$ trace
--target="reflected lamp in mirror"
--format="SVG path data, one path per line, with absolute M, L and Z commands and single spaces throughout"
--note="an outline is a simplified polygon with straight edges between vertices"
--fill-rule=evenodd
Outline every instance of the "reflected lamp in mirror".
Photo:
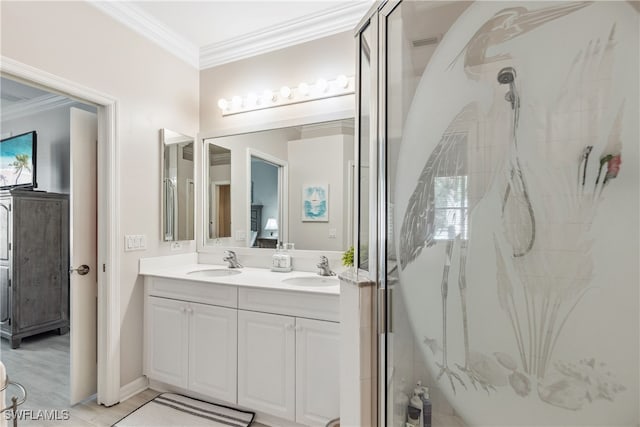
M 179 241 L 194 240 L 195 204 L 194 179 L 194 138 L 166 129 L 160 129 L 161 157 L 161 169 L 162 173 L 161 182 L 162 230 L 161 235 L 163 241 Z
M 278 229 L 277 220 L 274 218 L 269 218 L 265 226 L 265 231 L 269 232 L 270 237 L 277 237 L 278 233 L 277 234 Z

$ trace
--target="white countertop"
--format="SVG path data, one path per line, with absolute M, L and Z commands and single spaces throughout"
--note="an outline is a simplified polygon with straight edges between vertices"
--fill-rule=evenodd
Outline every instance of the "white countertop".
M 141 262 L 139 274 L 149 276 L 157 277 L 236 286 L 241 287 L 265 288 L 277 290 L 333 295 L 340 295 L 339 279 L 335 276 L 325 277 L 335 281 L 335 286 L 303 286 L 291 284 L 283 281 L 283 279 L 305 277 L 322 277 L 315 273 L 295 271 L 285 273 L 281 272 L 275 272 L 262 268 L 245 267 L 237 269 L 241 273 L 227 276 L 205 277 L 189 275 L 188 273 L 194 271 L 216 269 L 228 269 L 225 265 L 190 263 L 182 263 L 178 265 L 171 263 L 167 265 L 158 265 L 158 263 L 145 263 Z

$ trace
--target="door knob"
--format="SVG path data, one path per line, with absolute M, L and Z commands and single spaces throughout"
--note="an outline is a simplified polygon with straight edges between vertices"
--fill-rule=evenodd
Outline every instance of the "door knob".
M 70 274 L 74 272 L 76 272 L 80 275 L 85 275 L 89 273 L 90 272 L 90 268 L 88 265 L 84 264 L 79 267 L 74 269 L 75 268 L 71 268 L 69 271 Z

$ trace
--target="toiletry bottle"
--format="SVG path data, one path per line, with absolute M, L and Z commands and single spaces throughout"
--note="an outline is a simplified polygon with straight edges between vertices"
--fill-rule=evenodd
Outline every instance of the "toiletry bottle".
M 281 254 L 281 263 L 282 263 L 281 267 L 286 271 L 290 271 L 291 269 L 291 256 L 288 251 L 289 249 L 289 244 L 284 242 L 283 247 L 283 251 Z
M 417 427 L 422 427 L 422 412 L 423 404 L 421 399 L 418 393 L 418 388 L 416 388 L 410 401 L 408 408 L 408 422 Z
M 418 382 L 418 388 L 420 388 L 420 397 L 423 403 L 423 409 L 422 413 L 423 421 L 422 427 L 431 427 L 432 423 L 431 417 L 432 415 L 432 404 L 430 400 L 429 391 L 428 387 L 421 385 L 421 382 Z
M 281 247 L 281 243 L 277 243 L 276 246 L 276 252 L 273 254 L 272 259 L 272 268 L 273 270 L 277 270 L 280 266 L 281 260 L 280 261 L 281 256 L 280 253 Z

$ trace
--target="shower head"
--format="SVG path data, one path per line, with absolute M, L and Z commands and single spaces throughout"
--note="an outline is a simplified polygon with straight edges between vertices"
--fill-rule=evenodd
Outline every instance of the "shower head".
M 497 79 L 500 84 L 509 84 L 513 83 L 515 79 L 516 73 L 515 69 L 511 67 L 505 67 L 498 72 Z

